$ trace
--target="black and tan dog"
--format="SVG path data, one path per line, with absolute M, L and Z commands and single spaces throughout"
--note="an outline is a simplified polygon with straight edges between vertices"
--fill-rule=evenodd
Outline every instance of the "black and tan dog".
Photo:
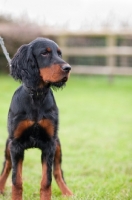
M 22 165 L 24 158 L 24 150 L 31 148 L 39 148 L 42 152 L 41 158 L 42 166 L 42 176 L 40 192 L 40 200 L 51 200 L 51 194 L 52 168 L 53 166 L 53 173 L 56 181 L 63 195 L 72 195 L 72 193 L 65 184 L 61 167 L 61 159 L 62 155 L 60 142 L 58 136 L 58 111 L 52 91 L 50 87 L 60 88 L 63 87 L 68 79 L 71 68 L 62 58 L 62 54 L 60 49 L 56 43 L 51 40 L 44 38 L 37 38 L 37 39 L 28 44 L 26 44 L 20 47 L 12 60 L 10 70 L 13 78 L 22 82 L 22 84 L 15 92 L 10 107 L 8 117 L 8 129 L 9 135 L 6 143 L 5 154 L 5 160 L 2 172 L 0 178 L 0 193 L 3 193 L 6 181 L 11 169 L 12 169 L 12 200 L 22 200 Z

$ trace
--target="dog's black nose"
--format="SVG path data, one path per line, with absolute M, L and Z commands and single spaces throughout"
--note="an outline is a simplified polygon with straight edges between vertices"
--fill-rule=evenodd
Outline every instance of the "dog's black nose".
M 71 70 L 71 66 L 67 64 L 65 65 L 63 65 L 62 68 L 65 72 L 69 72 Z

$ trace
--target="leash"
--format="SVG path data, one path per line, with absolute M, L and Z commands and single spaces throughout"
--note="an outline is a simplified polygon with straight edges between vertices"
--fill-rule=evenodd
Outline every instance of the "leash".
M 7 51 L 6 47 L 5 47 L 3 38 L 0 36 L 0 44 L 4 54 L 8 62 L 9 66 L 11 66 L 11 59 L 8 52 Z

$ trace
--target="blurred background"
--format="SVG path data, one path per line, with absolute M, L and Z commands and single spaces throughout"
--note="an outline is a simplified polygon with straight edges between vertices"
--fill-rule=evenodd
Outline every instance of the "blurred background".
M 113 74 L 132 75 L 132 8 L 132 1 L 130 0 L 77 0 L 78 1 L 72 0 L 47 0 L 49 1 L 41 0 L 34 0 L 31 2 L 24 0 L 20 2 L 16 0 L 0 0 L 0 36 L 3 37 L 6 46 L 11 58 L 12 58 L 18 47 L 24 43 L 28 43 L 32 40 L 39 36 L 51 38 L 52 39 L 59 44 L 63 52 L 63 56 L 72 66 L 72 73 L 87 74 Z M 7 62 L 0 47 L 0 71 L 8 72 Z

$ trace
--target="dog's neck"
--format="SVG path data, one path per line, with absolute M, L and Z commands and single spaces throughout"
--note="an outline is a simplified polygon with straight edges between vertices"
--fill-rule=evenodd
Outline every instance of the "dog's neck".
M 48 92 L 50 88 L 50 86 L 48 85 L 41 84 L 38 86 L 34 88 L 26 86 L 23 82 L 24 91 L 25 90 L 33 100 L 39 100 L 44 99 Z

